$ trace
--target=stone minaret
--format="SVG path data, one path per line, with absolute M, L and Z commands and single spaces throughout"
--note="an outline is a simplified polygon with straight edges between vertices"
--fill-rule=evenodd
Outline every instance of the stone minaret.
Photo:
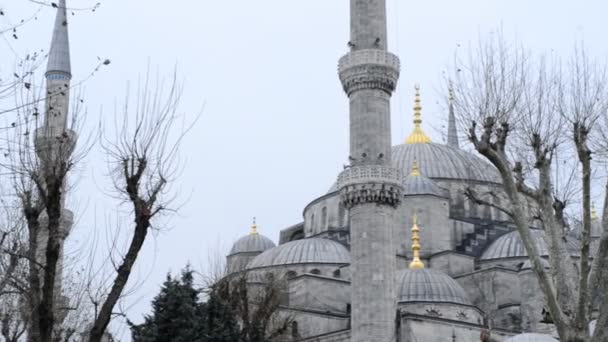
M 47 80 L 46 103 L 46 112 L 42 126 L 36 130 L 35 141 L 36 152 L 40 161 L 41 173 L 56 172 L 57 166 L 61 161 L 68 161 L 76 143 L 76 134 L 67 127 L 69 107 L 71 72 L 66 4 L 65 0 L 59 0 L 57 8 L 57 12 L 50 51 L 48 57 L 47 71 L 45 75 Z M 62 210 L 59 234 L 60 253 L 56 272 L 55 290 L 58 300 L 56 307 L 59 322 L 65 317 L 65 298 L 61 294 L 61 286 L 63 278 L 63 271 L 64 243 L 70 232 L 73 224 L 73 213 L 65 208 L 65 191 L 62 191 Z M 49 237 L 48 230 L 43 228 L 39 235 L 37 257 L 41 264 L 46 264 L 46 248 Z M 41 219 L 41 226 L 48 225 L 48 217 L 45 213 Z
M 398 58 L 387 51 L 386 0 L 351 0 L 351 38 L 349 44 L 351 51 L 339 61 L 339 76 L 350 102 L 350 164 L 340 176 L 338 181 L 342 201 L 349 210 L 351 242 L 352 342 L 393 341 L 395 334 L 396 302 L 395 291 L 395 252 L 392 247 L 392 234 L 395 216 L 395 209 L 400 203 L 402 192 L 401 184 L 402 178 L 400 171 L 392 167 L 391 158 L 390 98 L 396 86 L 400 67 Z

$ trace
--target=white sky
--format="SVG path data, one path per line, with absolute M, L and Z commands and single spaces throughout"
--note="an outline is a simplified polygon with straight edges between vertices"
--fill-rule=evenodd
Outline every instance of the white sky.
M 201 119 L 182 145 L 181 154 L 185 166 L 175 187 L 183 204 L 168 224 L 171 228 L 150 239 L 140 257 L 136 277 L 141 285 L 127 300 L 132 306 L 129 311 L 130 318 L 138 322 L 168 271 L 178 271 L 189 261 L 198 269 L 205 266 L 209 254 L 225 254 L 234 240 L 247 233 L 253 216 L 257 217 L 261 232 L 277 242 L 279 230 L 301 221 L 303 206 L 327 191 L 344 164 L 348 153 L 348 106 L 336 74 L 337 59 L 347 52 L 349 3 L 345 0 L 164 0 L 103 0 L 97 12 L 79 11 L 69 19 L 74 81 L 85 79 L 100 57 L 112 59 L 112 64 L 86 82 L 85 97 L 88 110 L 83 136 L 94 132 L 99 121 L 112 120 L 114 103 L 123 99 L 126 83 L 145 73 L 148 62 L 169 77 L 175 64 L 185 85 L 181 110 L 192 120 L 205 104 Z M 604 60 L 608 53 L 606 16 L 608 5 L 604 0 L 429 0 L 423 1 L 389 0 L 389 49 L 400 56 L 402 63 L 401 81 L 393 102 L 393 143 L 400 143 L 412 127 L 413 84 L 418 83 L 422 86 L 424 125 L 435 141 L 441 141 L 445 114 L 439 103 L 443 70 L 448 66 L 459 44 L 464 49 L 492 30 L 502 28 L 507 37 L 516 37 L 527 47 L 539 53 L 554 53 L 567 57 L 576 41 L 583 39 L 591 55 Z M 79 168 L 74 192 L 70 202 L 79 219 L 72 238 L 73 244 L 106 234 L 105 220 L 118 203 L 101 192 L 107 188 L 105 158 L 95 149 Z M 0 77 L 11 76 L 15 56 L 11 50 L 22 56 L 29 52 L 49 48 L 54 10 L 45 7 L 37 19 L 19 31 L 20 40 L 14 40 L 8 32 L 0 42 Z M 26 0 L 0 0 L 0 7 L 8 14 L 0 19 L 0 29 L 34 11 L 38 6 Z M 84 8 L 93 5 L 96 1 L 68 0 L 68 7 Z

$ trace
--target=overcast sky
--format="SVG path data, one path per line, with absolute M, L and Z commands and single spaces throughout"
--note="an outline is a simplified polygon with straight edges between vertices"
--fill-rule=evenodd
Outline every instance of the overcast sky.
M 100 121 L 112 120 L 114 103 L 122 101 L 127 83 L 144 74 L 148 63 L 168 77 L 176 64 L 185 88 L 181 107 L 186 119 L 193 120 L 204 106 L 201 118 L 183 143 L 180 153 L 184 167 L 174 187 L 178 193 L 179 212 L 165 223 L 167 228 L 147 242 L 135 276 L 140 285 L 127 301 L 133 305 L 128 312 L 132 320 L 139 321 L 169 270 L 177 271 L 190 261 L 195 268 L 204 268 L 209 255 L 225 254 L 234 240 L 248 232 L 252 217 L 257 216 L 261 233 L 277 241 L 280 229 L 300 222 L 305 205 L 326 192 L 345 163 L 348 152 L 348 104 L 337 77 L 337 60 L 346 53 L 349 30 L 349 0 L 103 0 L 97 11 L 77 11 L 69 18 L 74 81 L 85 79 L 97 63 L 97 57 L 110 59 L 113 63 L 85 82 L 87 117 L 81 135 L 91 135 Z M 465 49 L 480 36 L 501 28 L 509 39 L 517 37 L 524 45 L 538 53 L 553 53 L 567 57 L 576 41 L 583 40 L 593 56 L 603 59 L 608 55 L 606 14 L 608 6 L 605 0 L 427 0 L 423 1 L 389 0 L 389 49 L 402 59 L 402 72 L 399 87 L 393 97 L 392 117 L 394 145 L 401 143 L 412 126 L 413 85 L 421 84 L 424 127 L 436 142 L 442 141 L 446 114 L 441 105 L 442 74 L 458 49 Z M 74 246 L 106 233 L 106 219 L 118 203 L 104 194 L 108 186 L 104 156 L 95 148 L 73 176 L 76 186 L 69 202 L 79 218 L 71 239 Z M 18 41 L 6 32 L 0 43 L 0 76 L 11 75 L 15 56 L 42 49 L 49 50 L 54 9 L 44 7 L 34 21 L 20 29 Z M 26 0 L 0 0 L 6 15 L 0 18 L 1 29 L 39 8 Z M 68 7 L 85 8 L 94 5 L 96 1 L 68 0 Z

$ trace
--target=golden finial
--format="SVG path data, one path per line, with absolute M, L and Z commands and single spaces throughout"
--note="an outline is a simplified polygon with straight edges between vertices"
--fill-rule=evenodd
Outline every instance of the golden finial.
M 429 143 L 432 141 L 421 128 L 422 120 L 421 115 L 422 106 L 421 108 L 420 91 L 420 86 L 416 84 L 415 88 L 416 92 L 415 98 L 414 115 L 414 130 L 410 134 L 406 140 L 405 144 L 418 144 Z
M 413 165 L 412 168 L 410 175 L 413 176 L 419 176 L 421 175 L 418 162 L 417 159 L 414 159 Z
M 413 270 L 422 269 L 425 267 L 424 263 L 420 260 L 420 256 L 419 252 L 421 247 L 420 244 L 420 238 L 419 234 L 420 230 L 417 223 L 417 215 L 418 214 L 414 213 L 413 220 L 413 226 L 411 230 L 412 232 L 412 237 L 411 239 L 413 243 L 412 246 L 413 254 L 413 258 L 410 264 L 409 263 L 409 268 Z
M 598 215 L 596 210 L 595 203 L 592 203 L 591 208 L 591 219 L 592 221 L 596 221 L 598 219 Z
M 257 228 L 256 219 L 254 216 L 253 221 L 253 223 L 251 227 L 251 230 L 250 235 L 258 235 Z

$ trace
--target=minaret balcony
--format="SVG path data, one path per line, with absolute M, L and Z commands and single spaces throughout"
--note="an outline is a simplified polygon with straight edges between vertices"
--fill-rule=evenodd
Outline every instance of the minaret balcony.
M 397 56 L 387 51 L 376 49 L 367 49 L 363 50 L 352 51 L 340 59 L 339 64 L 339 75 L 345 91 L 349 95 L 358 90 L 369 89 L 374 89 L 381 90 L 391 95 L 396 87 L 400 72 L 400 62 Z
M 75 131 L 68 129 L 62 129 L 61 131 L 57 131 L 50 127 L 42 127 L 35 130 L 35 146 L 37 155 L 45 162 L 56 162 L 60 160 L 67 160 L 74 151 L 77 139 L 77 135 Z
M 401 203 L 403 175 L 399 169 L 390 166 L 372 165 L 366 165 L 364 166 L 357 166 L 348 168 L 341 173 L 338 178 L 338 185 L 340 189 L 341 200 L 348 209 L 358 204 L 367 203 L 385 204 L 395 207 Z

